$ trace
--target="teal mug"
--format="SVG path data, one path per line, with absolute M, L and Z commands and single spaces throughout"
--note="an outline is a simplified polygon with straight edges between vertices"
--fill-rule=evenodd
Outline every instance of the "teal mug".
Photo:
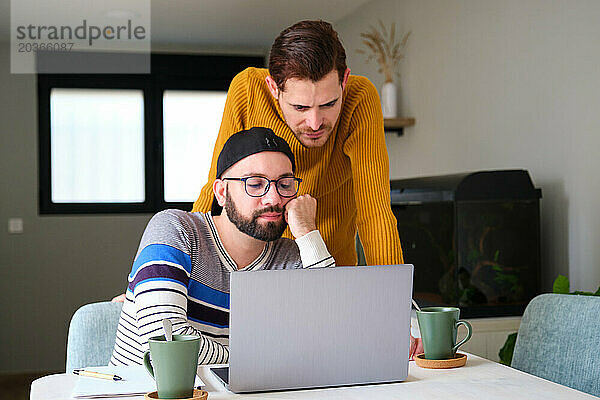
M 166 341 L 164 336 L 153 337 L 149 339 L 149 344 L 150 350 L 145 352 L 143 360 L 144 365 L 151 376 L 155 379 L 157 387 L 158 395 L 159 399 L 178 399 L 189 398 L 193 396 L 195 380 L 197 370 L 198 356 L 200 348 L 200 337 L 188 335 L 173 335 L 173 341 Z M 150 360 L 151 355 L 152 363 Z
M 449 359 L 454 357 L 458 348 L 469 340 L 472 335 L 472 326 L 466 321 L 459 319 L 461 309 L 453 307 L 428 307 L 416 312 L 418 321 L 426 359 L 432 359 L 436 360 Z M 466 326 L 467 332 L 467 336 L 456 344 L 458 325 Z

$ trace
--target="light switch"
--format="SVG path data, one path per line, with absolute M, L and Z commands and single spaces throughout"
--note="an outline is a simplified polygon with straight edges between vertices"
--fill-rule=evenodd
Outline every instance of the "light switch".
M 21 218 L 9 218 L 8 221 L 8 232 L 13 234 L 22 233 L 23 231 L 23 219 Z

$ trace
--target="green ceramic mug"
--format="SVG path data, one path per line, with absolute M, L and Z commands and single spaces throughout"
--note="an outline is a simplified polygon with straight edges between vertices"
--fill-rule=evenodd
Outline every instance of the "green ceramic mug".
M 188 335 L 173 335 L 173 340 L 167 342 L 164 336 L 160 336 L 149 338 L 149 344 L 150 350 L 145 352 L 143 362 L 150 375 L 155 379 L 159 398 L 164 399 L 176 399 L 189 398 L 193 395 L 200 345 L 200 337 Z M 150 355 L 152 359 L 150 363 Z
M 426 359 L 433 359 L 437 360 L 454 358 L 457 349 L 471 338 L 472 334 L 472 326 L 466 321 L 459 319 L 460 309 L 453 307 L 428 307 L 416 312 L 418 321 Z M 458 325 L 464 325 L 467 329 L 467 336 L 457 344 L 456 342 Z

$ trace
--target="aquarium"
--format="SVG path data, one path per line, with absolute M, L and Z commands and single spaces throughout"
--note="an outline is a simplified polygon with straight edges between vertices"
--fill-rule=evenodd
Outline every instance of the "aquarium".
M 396 216 L 405 262 L 414 264 L 414 298 L 420 306 L 446 305 L 461 307 L 461 317 L 479 317 L 521 315 L 529 301 L 540 292 L 540 246 L 539 205 L 541 190 L 534 187 L 527 170 L 500 170 L 418 178 L 391 181 L 392 210 Z

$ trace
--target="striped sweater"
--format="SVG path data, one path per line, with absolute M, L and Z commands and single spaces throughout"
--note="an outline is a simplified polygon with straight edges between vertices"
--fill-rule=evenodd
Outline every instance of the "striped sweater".
M 229 287 L 231 273 L 239 268 L 224 248 L 210 214 L 184 212 L 179 210 L 166 210 L 155 215 L 150 221 L 144 233 L 128 279 L 126 297 L 120 317 L 115 344 L 110 365 L 126 365 L 141 364 L 150 337 L 162 335 L 162 320 L 167 317 L 172 321 L 174 334 L 200 335 L 202 339 L 199 364 L 228 363 Z M 313 231 L 294 241 L 286 238 L 266 243 L 264 250 L 245 270 L 272 269 L 286 269 L 308 267 L 326 267 L 335 265 L 318 231 Z
M 268 71 L 264 69 L 248 68 L 234 78 L 229 89 L 219 134 L 215 145 L 208 182 L 203 188 L 193 207 L 194 211 L 209 211 L 213 197 L 212 184 L 215 178 L 217 158 L 226 140 L 234 133 L 257 126 L 270 128 L 289 143 L 296 160 L 296 175 L 303 179 L 299 194 L 310 194 L 318 200 L 317 226 L 338 265 L 355 265 L 357 261 L 354 242 L 357 228 L 364 248 L 368 265 L 404 263 L 395 219 L 390 206 L 389 166 L 384 134 L 382 113 L 377 90 L 367 78 L 351 75 L 343 92 L 341 112 L 333 132 L 325 145 L 318 148 L 306 148 L 302 146 L 286 123 L 278 103 L 269 92 L 265 82 Z M 291 237 L 289 229 L 284 236 Z

